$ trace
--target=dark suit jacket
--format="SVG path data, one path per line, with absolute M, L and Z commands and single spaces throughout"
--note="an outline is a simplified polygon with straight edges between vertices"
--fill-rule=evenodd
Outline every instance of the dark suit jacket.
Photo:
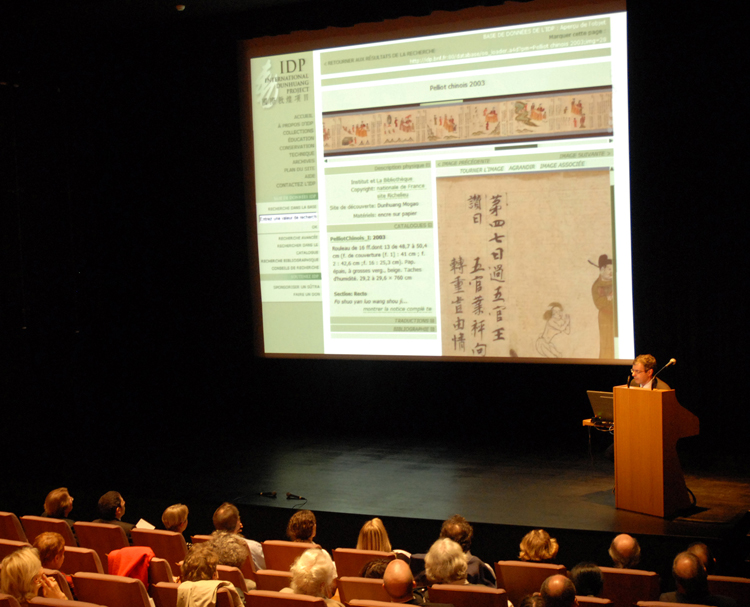
M 113 524 L 121 527 L 125 532 L 127 537 L 130 544 L 132 544 L 132 538 L 130 533 L 131 529 L 136 526 L 133 524 L 127 523 L 117 519 L 109 520 L 98 519 L 93 521 L 95 523 L 109 524 Z

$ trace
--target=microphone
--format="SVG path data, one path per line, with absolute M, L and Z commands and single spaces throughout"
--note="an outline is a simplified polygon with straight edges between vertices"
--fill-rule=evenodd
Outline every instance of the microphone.
M 676 364 L 676 360 L 675 358 L 671 358 L 668 363 L 653 376 L 651 381 L 650 388 L 652 391 L 654 388 L 654 381 L 661 372 L 668 367 Z
M 263 497 L 272 498 L 276 498 L 276 492 L 274 491 L 270 492 L 260 492 L 259 495 Z
M 307 498 L 302 497 L 288 492 L 286 494 L 286 499 L 291 500 L 306 500 Z

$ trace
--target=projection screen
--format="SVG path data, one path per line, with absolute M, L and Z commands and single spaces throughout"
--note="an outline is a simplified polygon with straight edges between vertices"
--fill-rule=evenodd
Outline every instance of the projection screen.
M 593 15 L 590 3 L 565 17 L 548 18 L 503 7 L 444 13 L 436 26 L 428 18 L 397 20 L 358 30 L 344 29 L 242 42 L 241 55 L 246 112 L 246 166 L 251 254 L 260 305 L 263 356 L 401 357 L 607 363 L 634 357 L 629 184 L 626 12 L 607 10 Z

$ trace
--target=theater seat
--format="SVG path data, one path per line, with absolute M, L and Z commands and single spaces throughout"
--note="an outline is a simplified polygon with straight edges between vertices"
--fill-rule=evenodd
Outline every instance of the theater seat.
M 616 607 L 630 607 L 638 601 L 657 601 L 660 594 L 660 578 L 657 573 L 630 569 L 624 569 L 608 567 L 600 567 L 604 582 L 602 596 L 611 600 Z
M 81 522 L 74 522 L 74 525 L 80 546 L 93 549 L 98 553 L 101 562 L 106 574 L 108 566 L 108 562 L 107 555 L 114 550 L 128 547 L 129 543 L 125 532 L 121 527 L 112 524 Z
M 76 596 L 82 600 L 110 607 L 150 607 L 150 602 L 144 584 L 139 580 L 126 577 L 104 574 L 82 572 L 72 575 Z
M 247 592 L 248 590 L 243 573 L 239 568 L 225 565 L 217 565 L 217 569 L 218 579 L 230 582 L 234 586 L 238 589 L 239 592 Z
M 97 552 L 90 548 L 74 547 L 64 546 L 65 557 L 61 569 L 64 573 L 69 574 L 80 572 L 104 573 L 100 558 Z
M 176 607 L 177 603 L 179 584 L 172 582 L 160 582 L 152 587 L 152 597 L 154 600 L 155 607 Z M 233 602 L 229 591 L 225 588 L 220 588 L 217 594 L 217 600 L 216 607 L 233 607 Z
M 319 547 L 313 543 L 306 543 L 277 540 L 269 540 L 262 543 L 263 551 L 265 559 L 266 568 L 279 571 L 289 571 L 292 565 L 297 558 L 308 549 Z
M 611 600 L 602 598 L 587 596 L 576 596 L 579 605 L 611 605 L 613 604 Z
M 249 592 L 245 595 L 247 607 L 327 607 L 323 598 L 269 591 L 254 590 Z
M 77 542 L 73 534 L 71 527 L 64 520 L 52 518 L 37 516 L 26 515 L 21 517 L 21 521 L 27 536 L 32 543 L 39 534 L 46 532 L 52 532 L 59 533 L 63 538 L 66 546 L 78 546 Z
M 727 596 L 735 599 L 738 605 L 746 605 L 750 606 L 750 579 L 747 578 L 715 575 L 707 575 L 709 591 L 713 594 Z
M 92 603 L 80 601 L 74 601 L 58 599 L 54 599 L 41 597 L 36 597 L 30 601 L 29 604 L 34 605 L 38 605 L 50 607 L 107 607 Z
M 31 545 L 24 541 L 7 540 L 5 539 L 0 539 L 0 560 L 22 547 L 27 546 Z
M 28 542 L 28 539 L 18 518 L 14 513 L 8 512 L 0 511 L 0 539 L 4 539 L 21 542 Z
M 9 595 L 5 594 L 0 594 L 0 607 L 20 607 L 18 601 L 13 597 Z
M 386 552 L 370 550 L 363 550 L 344 548 L 338 548 L 333 550 L 333 559 L 336 565 L 337 572 L 340 577 L 344 576 L 355 577 L 359 576 L 364 565 L 373 560 L 381 559 L 392 560 L 396 557 L 392 552 Z
M 256 582 L 258 590 L 275 591 L 279 591 L 284 588 L 289 587 L 291 582 L 291 573 L 288 571 L 280 571 L 265 569 L 256 572 Z
M 543 581 L 554 574 L 568 575 L 565 566 L 544 563 L 521 561 L 499 561 L 494 564 L 495 571 L 497 578 L 497 587 L 505 589 L 509 599 L 514 605 L 518 605 L 524 596 L 538 592 Z
M 431 602 L 444 603 L 452 604 L 456 607 L 508 607 L 507 592 L 503 589 L 496 589 L 483 586 L 435 584 L 429 588 L 429 597 Z
M 343 603 L 348 603 L 352 599 L 367 599 L 383 601 L 390 601 L 390 597 L 384 589 L 382 579 L 365 578 L 359 577 L 346 576 L 338 578 L 338 586 L 339 594 Z
M 180 564 L 185 558 L 187 554 L 187 547 L 183 534 L 171 531 L 140 529 L 134 528 L 131 531 L 131 535 L 134 545 L 150 547 L 156 556 L 164 559 L 168 561 L 173 572 L 180 572 Z

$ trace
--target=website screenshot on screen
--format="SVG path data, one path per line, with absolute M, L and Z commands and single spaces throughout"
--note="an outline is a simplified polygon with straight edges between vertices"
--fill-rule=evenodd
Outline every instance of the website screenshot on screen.
M 498 357 L 617 360 L 633 357 L 626 37 L 626 13 L 612 14 L 257 58 L 250 60 L 255 174 L 255 201 L 265 352 L 269 354 L 321 354 L 438 357 Z

